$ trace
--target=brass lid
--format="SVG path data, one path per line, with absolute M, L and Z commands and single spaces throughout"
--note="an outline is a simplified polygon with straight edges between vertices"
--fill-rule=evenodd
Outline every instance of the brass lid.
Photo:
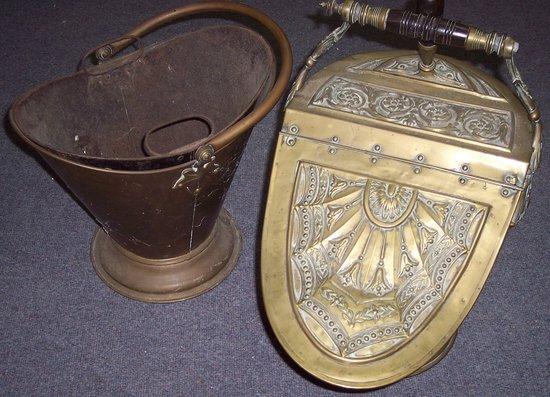
M 293 119 L 301 119 L 300 137 L 314 139 L 418 163 L 425 167 L 432 167 L 509 185 L 522 190 L 532 150 L 533 133 L 531 123 L 523 106 L 503 83 L 467 63 L 437 54 L 433 71 L 427 72 L 419 69 L 419 53 L 410 51 L 385 51 L 353 55 L 330 65 L 310 78 L 288 106 L 287 113 L 300 112 Z M 322 123 L 348 122 L 348 126 L 341 129 L 337 142 L 323 130 L 306 128 L 311 117 L 326 119 Z M 370 133 L 355 134 L 353 127 L 358 124 L 371 127 Z M 378 142 L 388 140 L 387 134 L 392 134 L 395 144 L 379 147 Z

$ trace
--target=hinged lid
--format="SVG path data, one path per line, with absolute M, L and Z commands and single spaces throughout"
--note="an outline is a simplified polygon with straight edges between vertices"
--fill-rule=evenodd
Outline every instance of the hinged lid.
M 506 86 L 492 77 L 467 64 L 448 57 L 436 56 L 434 70 L 426 73 L 419 68 L 420 58 L 416 52 L 394 51 L 358 54 L 333 63 L 310 78 L 286 108 L 289 119 L 300 120 L 300 137 L 312 139 L 334 146 L 343 146 L 417 163 L 423 167 L 432 167 L 508 185 L 522 189 L 532 151 L 532 125 L 523 106 Z M 337 135 L 317 126 L 336 122 L 342 125 Z M 314 118 L 319 120 L 316 128 L 308 128 Z

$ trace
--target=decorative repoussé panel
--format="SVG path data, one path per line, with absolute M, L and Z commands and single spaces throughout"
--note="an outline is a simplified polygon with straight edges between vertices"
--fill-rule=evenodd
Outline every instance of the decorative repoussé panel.
M 452 103 L 439 99 L 435 99 L 375 86 L 370 84 L 341 77 L 334 77 L 324 84 L 315 95 L 312 100 L 311 105 L 318 107 L 336 110 L 402 125 L 502 147 L 506 148 L 510 147 L 513 128 L 513 115 L 507 111 L 498 111 L 494 109 L 480 108 Z
M 370 358 L 387 352 L 410 340 L 437 309 L 461 274 L 487 212 L 487 208 L 480 205 L 408 187 L 302 162 L 296 177 L 291 220 L 291 236 L 288 259 L 290 283 L 296 310 L 307 332 L 329 353 L 341 357 L 356 359 Z

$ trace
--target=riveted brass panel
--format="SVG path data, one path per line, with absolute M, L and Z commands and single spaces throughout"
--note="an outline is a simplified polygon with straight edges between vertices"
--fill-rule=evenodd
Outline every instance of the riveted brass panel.
M 407 50 L 359 54 L 339 60 L 307 79 L 301 74 L 299 90 L 294 90 L 287 106 L 273 164 L 262 242 L 261 272 L 263 297 L 270 323 L 283 348 L 305 370 L 328 383 L 349 388 L 376 388 L 428 369 L 448 351 L 459 327 L 476 300 L 490 272 L 501 245 L 527 190 L 536 132 L 522 104 L 501 82 L 460 61 L 436 55 L 432 72 L 421 71 L 419 54 Z
M 308 371 L 330 383 L 352 388 L 377 387 L 396 381 L 415 372 L 432 359 L 453 336 L 475 301 L 491 268 L 510 221 L 518 196 L 502 197 L 499 184 L 472 179 L 462 186 L 455 175 L 436 169 L 424 169 L 417 175 L 410 164 L 396 159 L 370 156 L 360 151 L 340 147 L 333 153 L 316 141 L 300 138 L 290 147 L 285 141 L 287 137 L 284 133 L 279 139 L 272 177 L 262 242 L 262 290 L 269 320 L 280 342 L 293 359 Z

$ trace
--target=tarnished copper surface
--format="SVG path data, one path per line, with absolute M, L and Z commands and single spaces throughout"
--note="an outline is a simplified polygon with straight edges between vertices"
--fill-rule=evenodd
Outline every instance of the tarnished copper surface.
M 88 67 L 71 76 L 62 78 L 33 90 L 22 97 L 12 109 L 13 120 L 25 135 L 39 145 L 65 158 L 95 166 L 131 170 L 157 169 L 193 160 L 194 151 L 240 119 L 253 108 L 274 68 L 275 61 L 267 43 L 256 33 L 240 26 L 215 26 L 188 33 L 159 44 L 148 46 L 137 59 L 131 54 L 95 67 Z M 194 120 L 205 120 L 209 128 L 198 128 Z M 158 128 L 170 125 L 177 127 L 173 132 Z M 156 151 L 147 149 L 158 141 Z
M 161 302 L 179 300 L 194 296 L 211 288 L 221 281 L 235 265 L 241 245 L 241 237 L 234 223 L 225 211 L 219 216 L 224 199 L 253 125 L 266 115 L 280 97 L 289 79 L 291 64 L 290 46 L 283 32 L 270 18 L 252 7 L 226 2 L 202 2 L 166 12 L 148 20 L 111 44 L 102 46 L 94 53 L 99 60 L 110 59 L 121 47 L 116 45 L 122 41 L 127 46 L 143 35 L 170 22 L 199 13 L 232 13 L 252 19 L 265 30 L 260 33 L 236 25 L 208 27 L 161 43 L 139 48 L 134 53 L 93 66 L 86 66 L 75 74 L 50 82 L 23 95 L 11 108 L 10 119 L 19 136 L 40 154 L 101 226 L 92 246 L 92 261 L 102 279 L 120 293 L 139 300 Z M 273 49 L 262 34 L 272 35 Z

